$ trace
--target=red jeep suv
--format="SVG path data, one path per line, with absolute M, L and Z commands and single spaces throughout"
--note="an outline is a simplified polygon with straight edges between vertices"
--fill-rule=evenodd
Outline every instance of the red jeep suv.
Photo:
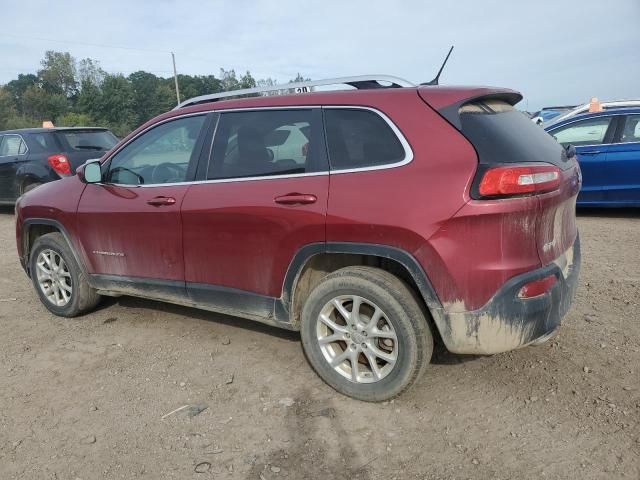
M 575 157 L 513 107 L 522 95 L 506 88 L 417 86 L 393 77 L 353 77 L 277 87 L 304 91 L 300 94 L 260 95 L 265 89 L 226 92 L 192 99 L 140 127 L 99 160 L 86 162 L 74 176 L 46 184 L 22 196 L 15 207 L 18 255 L 43 304 L 54 314 L 72 317 L 94 309 L 101 296 L 132 295 L 205 309 L 299 331 L 307 358 L 322 379 L 338 391 L 361 400 L 378 401 L 395 396 L 415 381 L 430 361 L 435 337 L 454 353 L 492 354 L 542 342 L 553 334 L 573 300 L 580 264 L 579 240 L 575 222 L 575 200 L 580 187 L 580 173 Z M 345 84 L 349 89 L 308 92 L 310 86 Z

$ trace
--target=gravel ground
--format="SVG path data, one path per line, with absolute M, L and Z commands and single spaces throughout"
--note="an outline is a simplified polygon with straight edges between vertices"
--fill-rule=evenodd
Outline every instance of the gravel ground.
M 592 479 L 640 478 L 640 211 L 580 212 L 578 221 L 583 243 L 583 269 L 576 301 L 557 337 L 548 344 L 490 357 L 467 357 L 438 352 L 425 376 L 412 389 L 391 403 L 368 404 L 344 398 L 322 383 L 305 362 L 298 335 L 220 315 L 133 298 L 107 299 L 96 313 L 74 320 L 54 317 L 41 306 L 16 257 L 12 210 L 3 210 L 0 215 L 0 479 L 197 478 L 273 480 L 278 478 L 431 479 L 573 478 Z

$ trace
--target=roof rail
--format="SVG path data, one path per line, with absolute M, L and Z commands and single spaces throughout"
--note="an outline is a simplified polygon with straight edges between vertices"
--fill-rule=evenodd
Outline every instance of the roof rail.
M 320 80 L 299 82 L 271 86 L 227 91 L 195 97 L 184 101 L 174 108 L 174 110 L 197 104 L 217 101 L 221 99 L 232 97 L 271 92 L 288 91 L 300 89 L 298 93 L 304 93 L 309 91 L 308 89 L 316 86 L 339 85 L 348 85 L 360 89 L 390 88 L 411 87 L 416 87 L 412 83 L 397 77 L 385 75 L 361 75 L 363 76 L 344 77 Z M 391 85 L 384 85 L 379 82 L 389 83 Z

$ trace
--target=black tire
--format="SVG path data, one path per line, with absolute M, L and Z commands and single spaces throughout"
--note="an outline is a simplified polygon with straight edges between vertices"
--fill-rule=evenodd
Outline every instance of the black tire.
M 22 190 L 22 194 L 24 194 L 28 192 L 41 185 L 43 184 L 41 183 L 36 183 L 38 182 L 34 183 L 30 183 L 24 186 Z
M 68 244 L 61 233 L 49 233 L 38 238 L 31 250 L 29 263 L 32 283 L 43 305 L 50 311 L 56 315 L 64 317 L 74 317 L 92 310 L 99 303 L 101 296 L 89 285 L 85 274 L 79 266 Z M 59 255 L 67 266 L 71 280 L 71 293 L 68 302 L 62 306 L 55 305 L 46 296 L 38 281 L 37 268 L 37 261 L 39 254 L 44 250 L 51 250 Z
M 409 387 L 422 373 L 430 361 L 433 350 L 433 338 L 424 310 L 413 291 L 400 279 L 386 271 L 375 268 L 358 266 L 343 268 L 325 277 L 311 292 L 303 308 L 301 320 L 301 336 L 304 351 L 313 368 L 326 383 L 342 394 L 361 400 L 373 402 L 391 399 Z M 323 353 L 317 335 L 317 323 L 321 312 L 334 297 L 355 295 L 375 304 L 384 312 L 386 318 L 393 328 L 397 337 L 397 359 L 387 375 L 371 383 L 357 383 L 345 377 L 330 365 Z M 354 339 L 355 335 L 350 337 L 350 341 Z M 345 342 L 345 352 L 348 347 Z

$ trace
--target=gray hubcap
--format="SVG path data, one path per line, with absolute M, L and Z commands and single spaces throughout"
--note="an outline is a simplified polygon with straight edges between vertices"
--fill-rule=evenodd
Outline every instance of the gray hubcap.
M 374 383 L 386 377 L 393 370 L 398 358 L 398 344 L 396 332 L 385 313 L 374 303 L 360 296 L 350 295 L 335 297 L 323 307 L 318 318 L 316 332 L 319 345 L 325 359 L 339 374 L 355 383 Z
M 72 277 L 66 264 L 60 254 L 53 250 L 49 249 L 45 249 L 39 253 L 36 262 L 36 276 L 39 287 L 44 295 L 51 304 L 60 307 L 64 306 L 70 301 L 73 289 L 72 284 Z

